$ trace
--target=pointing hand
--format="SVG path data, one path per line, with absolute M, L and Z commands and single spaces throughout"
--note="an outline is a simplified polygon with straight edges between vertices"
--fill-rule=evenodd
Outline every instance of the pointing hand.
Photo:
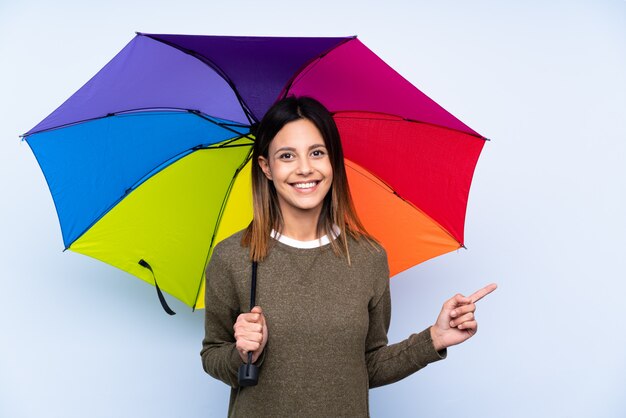
M 468 297 L 458 294 L 445 302 L 435 324 L 431 328 L 431 337 L 435 348 L 439 351 L 443 349 L 463 342 L 473 336 L 477 331 L 478 326 L 475 316 L 476 307 L 475 303 L 496 289 L 497 285 L 493 283 L 473 293 Z

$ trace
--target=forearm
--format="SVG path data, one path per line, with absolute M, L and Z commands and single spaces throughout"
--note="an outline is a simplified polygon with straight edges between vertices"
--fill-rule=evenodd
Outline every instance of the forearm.
M 235 347 L 235 343 L 227 342 L 221 343 L 204 343 L 201 353 L 202 362 L 204 370 L 210 375 L 215 378 L 222 381 L 232 387 L 238 387 L 238 369 L 242 362 L 238 352 Z
M 423 368 L 430 363 L 443 359 L 447 354 L 445 349 L 440 351 L 436 350 L 432 340 L 429 328 L 417 334 L 413 334 L 404 341 L 394 344 L 382 346 L 366 354 L 366 361 L 368 369 L 370 389 L 376 387 L 396 382 Z

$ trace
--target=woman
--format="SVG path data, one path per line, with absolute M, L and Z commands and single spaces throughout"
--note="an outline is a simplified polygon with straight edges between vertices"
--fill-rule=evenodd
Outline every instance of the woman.
M 278 102 L 269 110 L 259 126 L 253 152 L 252 174 L 254 217 L 248 228 L 224 240 L 216 246 L 207 269 L 205 335 L 201 355 L 206 372 L 232 386 L 228 416 L 277 416 L 302 417 L 368 416 L 368 389 L 400 380 L 430 363 L 446 357 L 446 347 L 462 342 L 475 333 L 474 302 L 494 289 L 494 284 L 467 298 L 457 295 L 445 303 L 435 325 L 396 344 L 388 345 L 387 334 L 390 321 L 389 276 L 386 253 L 366 232 L 357 217 L 350 197 L 339 135 L 331 114 L 315 99 L 289 97 Z M 257 386 L 240 388 L 237 381 L 239 366 L 247 361 L 249 351 L 260 372 Z M 248 314 L 251 276 L 251 263 L 258 260 L 257 306 Z

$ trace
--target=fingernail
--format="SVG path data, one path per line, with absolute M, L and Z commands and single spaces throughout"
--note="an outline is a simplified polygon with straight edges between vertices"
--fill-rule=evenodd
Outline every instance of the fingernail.
M 450 321 L 450 327 L 454 327 L 454 321 Z
M 452 316 L 450 317 L 454 317 L 453 318 L 457 316 L 457 312 L 455 311 L 451 311 L 450 315 Z

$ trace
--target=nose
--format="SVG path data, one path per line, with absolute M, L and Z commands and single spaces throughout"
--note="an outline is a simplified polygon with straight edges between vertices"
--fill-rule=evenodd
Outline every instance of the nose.
M 299 174 L 303 175 L 307 175 L 312 174 L 313 170 L 309 160 L 307 158 L 303 158 L 299 160 L 299 161 L 296 173 Z

